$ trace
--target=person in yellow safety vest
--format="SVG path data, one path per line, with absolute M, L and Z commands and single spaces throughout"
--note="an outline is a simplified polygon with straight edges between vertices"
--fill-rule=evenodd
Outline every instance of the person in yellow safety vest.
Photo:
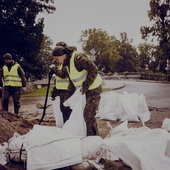
M 8 111 L 9 100 L 10 96 L 12 96 L 14 105 L 14 113 L 18 115 L 19 114 L 20 102 L 20 98 L 21 90 L 25 91 L 26 89 L 26 82 L 25 73 L 24 71 L 19 64 L 12 59 L 12 55 L 10 53 L 6 53 L 3 57 L 5 64 L 2 69 L 0 86 L 4 88 L 3 90 L 4 90 L 3 102 L 2 106 L 4 111 L 5 110 Z M 3 82 L 2 80 L 3 78 Z
M 55 97 L 59 96 L 60 98 L 60 108 L 63 115 L 63 122 L 65 123 L 69 118 L 72 111 L 73 110 L 69 107 L 66 107 L 62 104 L 74 93 L 75 89 L 74 88 L 70 88 L 70 90 L 68 90 L 68 86 L 69 87 L 73 86 L 69 83 L 71 83 L 69 79 L 67 78 L 69 77 L 63 78 L 62 78 L 56 75 L 55 79 L 55 83 L 54 83 L 55 85 L 52 91 L 51 92 L 51 99 L 54 100 L 55 98 Z M 52 62 L 57 68 L 61 70 L 62 69 L 62 65 L 58 63 L 58 61 L 54 59 Z M 57 46 L 59 45 L 65 47 L 68 45 L 64 42 L 59 42 L 55 45 Z M 75 49 L 76 51 L 76 47 L 72 47 L 74 51 Z
M 56 75 L 55 78 L 53 91 L 52 89 L 51 94 L 51 99 L 54 100 L 55 100 L 55 97 L 59 96 L 60 98 L 60 107 L 63 117 L 63 122 L 65 123 L 69 118 L 72 111 L 73 110 L 69 107 L 66 107 L 62 104 L 75 92 L 73 91 L 68 91 L 69 82 L 70 82 L 68 78 L 69 77 L 64 78 L 60 78 L 60 77 Z M 62 65 L 60 65 L 55 61 L 57 60 L 53 60 L 53 62 L 51 62 L 57 66 L 55 67 L 59 67 L 59 69 L 62 69 Z
M 61 46 L 56 46 L 53 50 L 52 55 L 59 63 L 63 65 L 62 70 L 63 71 L 57 70 L 56 69 L 56 74 L 63 78 L 67 76 L 69 77 L 69 78 L 72 82 L 75 88 L 81 86 L 81 93 L 86 95 L 86 104 L 84 110 L 84 119 L 86 123 L 87 131 L 87 136 L 98 135 L 99 135 L 96 119 L 95 118 L 96 112 L 98 109 L 100 99 L 100 95 L 102 91 L 102 79 L 100 75 L 98 74 L 98 70 L 97 66 L 93 63 L 85 53 L 75 51 L 71 48 L 68 46 L 65 47 Z

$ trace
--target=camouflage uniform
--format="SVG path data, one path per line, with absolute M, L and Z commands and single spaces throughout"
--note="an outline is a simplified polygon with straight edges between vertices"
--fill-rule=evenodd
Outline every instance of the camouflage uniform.
M 12 96 L 14 105 L 14 113 L 17 114 L 19 113 L 20 103 L 20 94 L 23 86 L 24 87 L 26 87 L 26 82 L 25 73 L 21 67 L 20 64 L 17 70 L 22 82 L 22 87 L 9 86 L 4 86 L 4 91 L 3 102 L 3 110 L 9 111 L 8 110 L 9 100 L 10 96 Z M 8 70 L 11 70 L 12 66 L 13 66 L 17 63 L 14 61 L 11 62 L 13 63 L 6 65 L 8 68 Z M 2 81 L 3 75 L 3 70 L 2 68 L 1 79 Z M 3 86 L 2 82 L 1 80 L 0 86 Z
M 90 90 L 88 90 L 89 86 L 93 83 L 98 73 L 98 69 L 96 65 L 90 60 L 88 56 L 87 56 L 83 53 L 76 53 L 76 55 L 74 61 L 75 66 L 78 71 L 86 70 L 87 72 L 87 76 L 85 80 L 82 84 L 82 94 L 86 93 L 86 105 L 84 111 L 84 118 L 86 123 L 87 129 L 87 136 L 98 135 L 99 135 L 97 125 L 96 119 L 95 118 L 96 112 L 98 109 L 100 99 L 100 95 L 102 91 L 101 85 L 98 87 L 94 89 Z M 69 64 L 72 53 L 70 54 L 69 54 L 64 62 L 63 67 L 63 73 L 59 72 L 59 73 L 62 77 L 64 73 L 67 75 L 65 66 L 66 67 L 67 65 L 70 70 L 70 66 Z M 69 88 L 70 91 L 71 87 L 71 85 Z
M 76 88 L 72 88 L 72 90 L 70 91 L 63 89 L 57 89 L 56 86 L 55 86 L 51 92 L 51 96 L 52 100 L 56 99 L 54 98 L 58 96 L 60 97 L 60 107 L 63 117 L 63 122 L 65 123 L 69 118 L 72 111 L 73 110 L 69 107 L 66 107 L 62 104 L 74 93 L 75 89 Z M 59 65 L 54 59 L 52 63 L 55 64 L 56 67 L 55 68 L 59 67 Z M 56 73 L 56 71 L 54 68 L 53 72 Z M 55 80 L 54 84 L 56 85 L 56 83 L 57 83 Z

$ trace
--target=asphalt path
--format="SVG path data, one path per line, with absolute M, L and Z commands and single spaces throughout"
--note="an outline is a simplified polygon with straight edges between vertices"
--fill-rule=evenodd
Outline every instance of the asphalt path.
M 170 109 L 170 84 L 166 83 L 162 83 L 149 81 L 145 81 L 125 80 L 104 80 L 105 84 L 104 87 L 107 88 L 112 89 L 114 92 L 119 93 L 123 93 L 123 91 L 127 91 L 128 93 L 132 93 L 143 94 L 145 97 L 148 107 L 160 108 L 160 109 L 164 108 L 165 109 Z M 32 97 L 28 98 L 21 98 L 21 106 L 20 110 L 23 114 L 36 113 L 42 113 L 44 109 L 39 109 L 35 106 L 39 103 L 43 105 L 45 101 L 45 97 Z M 53 113 L 53 109 L 51 105 L 46 110 L 47 115 L 48 113 Z M 11 100 L 10 102 L 10 106 L 9 111 L 13 112 L 13 104 Z M 51 98 L 49 96 L 48 99 L 47 106 L 52 104 Z
M 152 81 L 139 81 L 129 80 L 124 81 L 118 80 L 107 80 L 107 84 L 110 84 L 110 88 L 112 83 L 113 85 L 114 83 L 114 82 L 118 84 L 119 83 L 123 88 L 112 89 L 117 93 L 123 93 L 123 91 L 127 91 L 128 93 L 132 93 L 143 94 L 145 97 L 148 107 L 152 107 L 159 108 L 170 109 L 170 84 L 168 83 L 164 83 Z

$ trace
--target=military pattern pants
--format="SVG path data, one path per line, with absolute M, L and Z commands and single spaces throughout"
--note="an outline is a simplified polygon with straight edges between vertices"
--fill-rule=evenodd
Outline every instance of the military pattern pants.
M 3 105 L 3 110 L 4 110 L 8 111 L 9 103 L 10 96 L 12 96 L 13 100 L 14 108 L 14 113 L 17 114 L 19 113 L 20 103 L 20 97 L 21 91 L 21 87 L 17 87 L 5 86 L 4 89 Z
M 86 103 L 84 111 L 84 118 L 86 123 L 87 131 L 87 136 L 99 135 L 99 133 L 96 120 L 95 116 L 98 109 L 99 104 L 100 100 L 100 95 L 102 91 L 101 86 L 95 89 L 89 90 L 86 93 Z

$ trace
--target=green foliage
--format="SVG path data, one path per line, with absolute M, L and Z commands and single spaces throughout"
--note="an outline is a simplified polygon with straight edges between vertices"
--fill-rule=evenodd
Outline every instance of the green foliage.
M 147 67 L 145 66 L 148 65 L 149 69 L 153 70 L 153 71 L 157 69 L 158 65 L 159 64 L 156 56 L 157 56 L 156 53 L 157 47 L 153 45 L 146 43 L 142 43 L 144 44 L 139 44 L 138 46 L 139 56 L 139 60 L 141 65 L 140 66 L 143 70 Z
M 102 71 L 106 73 L 113 72 L 111 73 L 117 72 L 132 71 L 136 71 L 138 67 L 138 55 L 135 48 L 131 44 L 131 40 L 130 42 L 127 38 L 127 34 L 125 33 L 121 33 L 121 40 L 117 40 L 115 36 L 109 36 L 107 32 L 102 30 L 103 29 L 98 29 L 98 30 L 94 28 L 95 29 L 89 29 L 84 31 L 81 36 L 80 41 L 83 45 L 83 49 L 87 54 L 91 55 L 91 50 L 93 49 L 95 57 L 95 63 L 98 67 L 100 71 Z
M 150 11 L 148 12 L 148 16 L 151 22 L 152 20 L 154 23 L 151 27 L 145 26 L 141 27 L 141 31 L 142 37 L 143 39 L 147 39 L 151 34 L 154 37 L 156 37 L 159 44 L 158 50 L 157 53 L 158 60 L 162 60 L 160 62 L 160 67 L 161 71 L 166 72 L 165 67 L 166 69 L 166 59 L 170 58 L 170 19 L 169 21 L 170 13 L 170 1 L 168 0 L 163 0 L 165 1 L 159 0 L 151 0 L 150 3 Z
M 132 46 L 130 41 L 128 40 L 127 35 L 126 33 L 121 33 L 122 38 L 121 39 L 119 42 L 118 48 L 119 56 L 120 54 L 120 59 L 118 63 L 117 62 L 116 72 L 123 72 L 127 71 L 132 72 L 138 71 L 139 60 L 138 59 L 138 54 L 135 47 Z
M 95 29 L 90 29 L 83 31 L 81 36 L 80 41 L 82 44 L 83 50 L 88 54 L 91 56 L 91 50 L 93 49 L 95 52 L 95 64 L 98 66 L 99 70 L 106 72 L 114 71 L 115 65 L 119 57 L 116 47 L 116 38 L 113 36 L 109 36 L 107 32 L 102 30 L 103 29 L 97 29 L 93 28 Z
M 44 23 L 44 19 L 42 18 L 37 19 L 37 15 L 44 12 L 50 13 L 54 12 L 55 8 L 52 4 L 54 3 L 54 0 L 35 0 L 37 1 L 31 0 L 1 0 L 0 7 L 0 61 L 2 68 L 3 63 L 2 56 L 8 52 L 12 54 L 14 59 L 19 62 L 27 74 L 28 73 L 37 76 L 37 73 L 41 75 L 45 72 L 42 68 L 44 63 L 38 55 L 40 51 L 44 36 L 43 31 Z

